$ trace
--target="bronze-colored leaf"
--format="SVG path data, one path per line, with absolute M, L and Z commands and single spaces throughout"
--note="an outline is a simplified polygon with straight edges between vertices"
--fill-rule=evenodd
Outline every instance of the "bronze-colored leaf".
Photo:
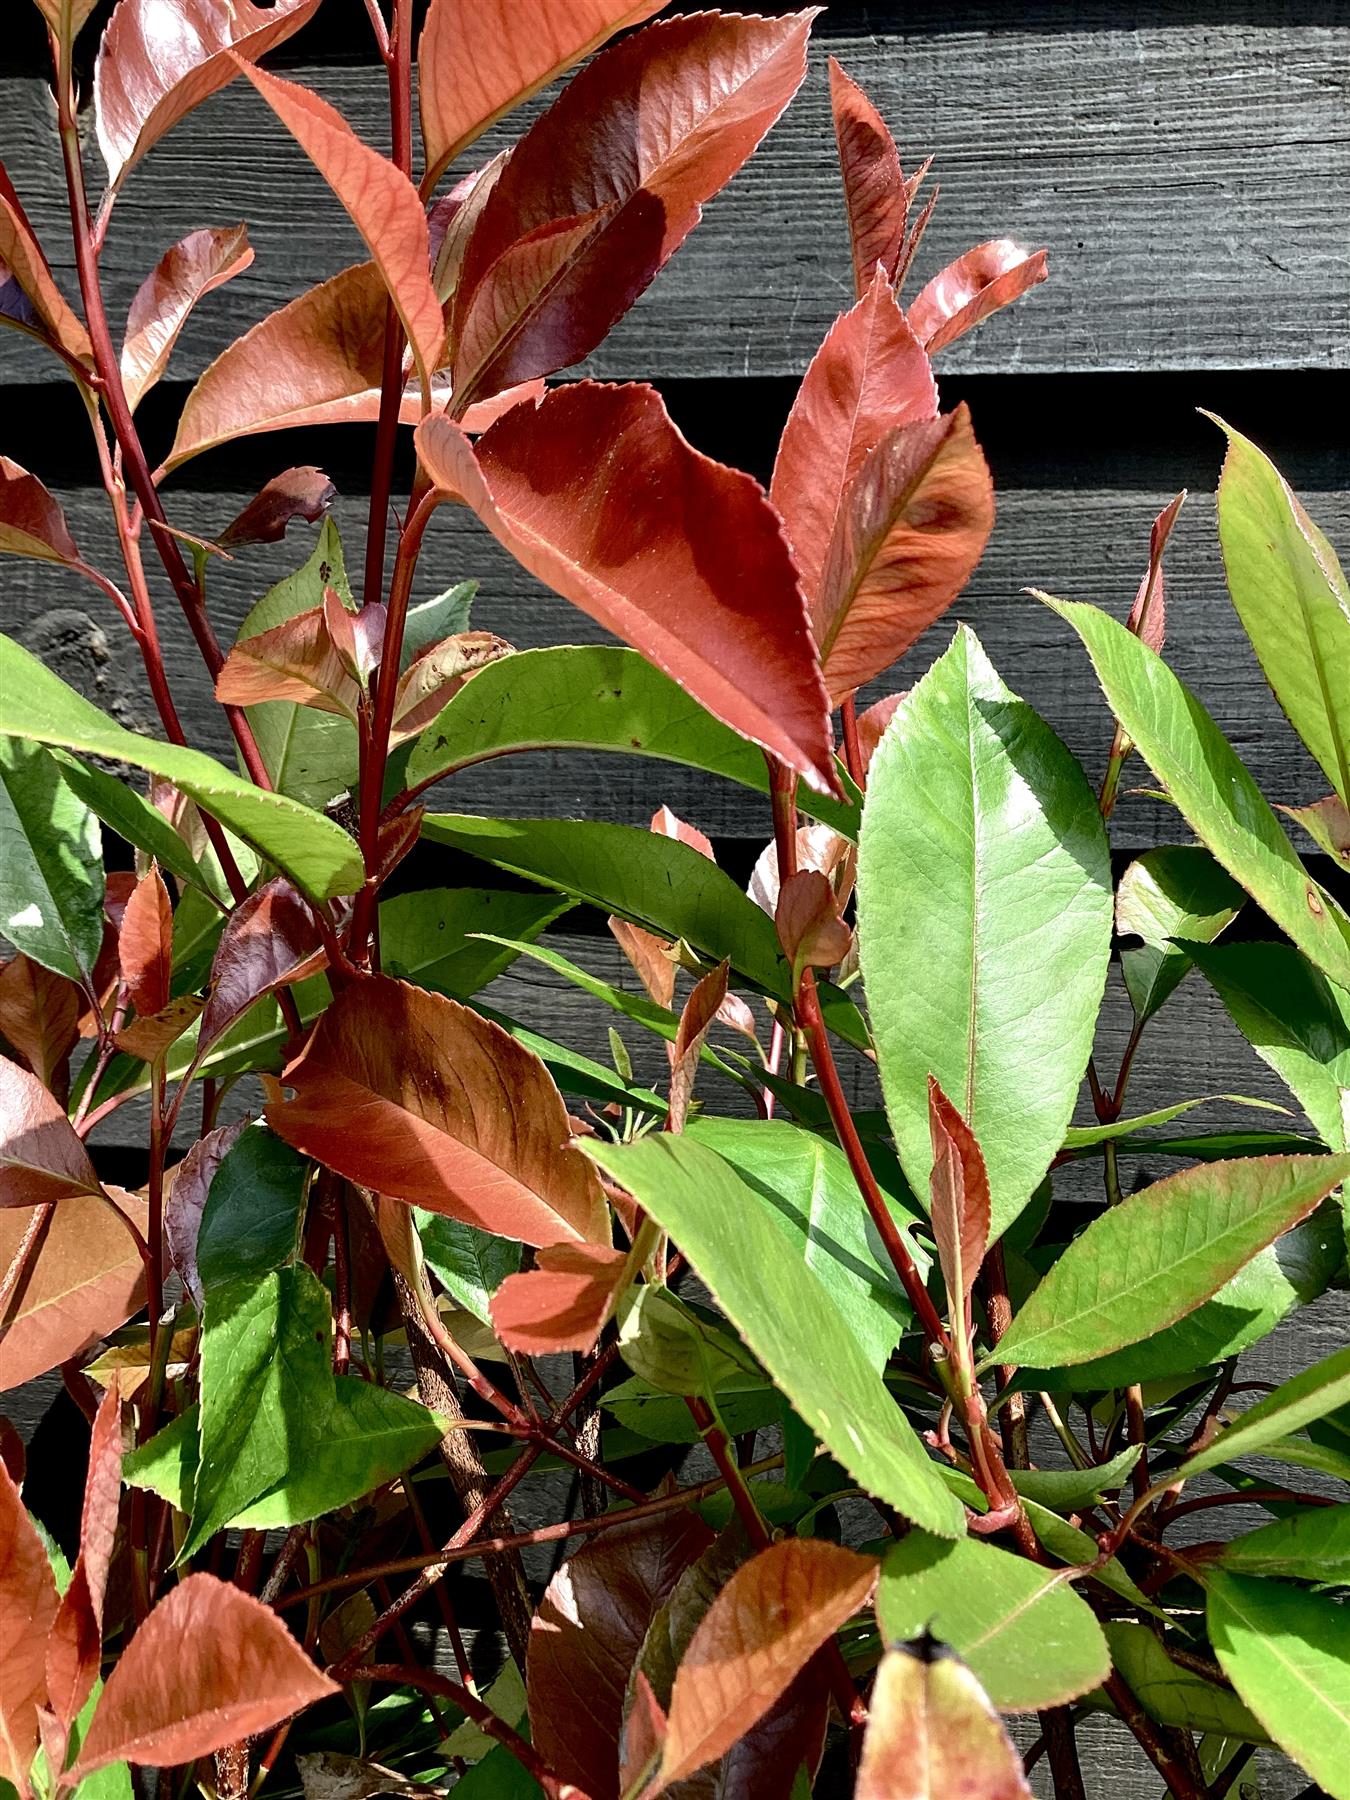
M 153 866 L 137 883 L 124 909 L 118 936 L 120 971 L 133 1006 L 140 1015 L 149 1016 L 161 1012 L 169 1003 L 173 953 L 173 914 L 169 894 L 157 867 Z
M 910 327 L 931 356 L 1048 277 L 1047 252 L 1043 249 L 1031 253 L 1013 239 L 995 239 L 971 249 L 932 278 L 911 303 L 907 315 Z
M 0 1775 L 26 1797 L 29 1793 L 29 1771 L 39 1743 L 38 1708 L 46 1703 L 44 1664 L 45 1643 L 58 1609 L 58 1594 L 48 1555 L 30 1520 L 7 1467 L 0 1467 Z
M 120 357 L 121 377 L 129 406 L 134 409 L 164 374 L 179 334 L 199 299 L 251 266 L 254 256 L 244 225 L 194 230 L 170 248 L 138 289 L 129 309 Z
M 229 915 L 212 963 L 210 992 L 197 1037 L 199 1056 L 260 997 L 316 973 L 327 961 L 314 911 L 289 881 L 279 875 L 247 898 Z
M 76 1356 L 131 1318 L 145 1303 L 145 1272 L 138 1250 L 118 1212 L 126 1212 L 144 1236 L 149 1206 L 134 1196 L 119 1193 L 117 1203 L 88 1194 L 64 1198 L 52 1206 L 34 1246 L 26 1277 L 18 1284 L 0 1321 L 0 1390 L 13 1388 Z M 0 1210 L 0 1267 L 9 1268 L 33 1219 L 34 1209 Z
M 61 293 L 4 166 L 0 162 L 0 321 L 24 330 L 50 345 L 69 360 L 92 367 L 93 357 L 88 332 Z
M 75 981 L 49 970 L 25 955 L 17 954 L 0 968 L 0 1035 L 45 1087 L 61 1099 L 66 1093 L 70 1053 L 79 1039 L 79 1018 L 86 1002 Z
M 893 138 L 874 105 L 833 56 L 829 60 L 830 94 L 837 148 L 842 176 L 857 293 L 866 294 L 879 263 L 886 281 L 894 282 L 905 240 L 910 198 Z
M 933 1163 L 930 1178 L 930 1212 L 939 1258 L 948 1293 L 951 1325 L 965 1366 L 970 1367 L 971 1295 L 987 1249 L 991 1222 L 991 1203 L 988 1176 L 980 1146 L 965 1119 L 930 1074 L 928 1082 L 929 1118 Z
M 73 1196 L 98 1195 L 100 1186 L 90 1158 L 60 1104 L 33 1074 L 6 1058 L 0 1057 L 0 1208 L 27 1208 Z
M 337 494 L 335 484 L 317 467 L 305 465 L 289 469 L 272 478 L 224 529 L 217 540 L 222 548 L 233 549 L 254 543 L 277 542 L 283 537 L 291 521 L 296 518 L 315 524 L 325 516 Z
M 592 1352 L 619 1299 L 619 1284 L 629 1260 L 625 1251 L 598 1244 L 558 1244 L 538 1250 L 535 1269 L 508 1275 L 491 1300 L 490 1313 L 498 1338 L 509 1348 L 532 1356 L 567 1351 Z
M 994 1708 L 968 1667 L 930 1639 L 888 1650 L 876 1673 L 854 1800 L 999 1800 L 1032 1800 L 1019 1755 Z
M 105 1596 L 117 1530 L 121 1484 L 121 1403 L 118 1382 L 111 1380 L 92 1425 L 81 1525 L 80 1549 L 68 1588 L 63 1595 L 47 1645 L 45 1666 L 48 1703 L 63 1727 L 68 1728 L 87 1701 L 100 1674 Z
M 7 457 L 0 456 L 0 552 L 66 564 L 79 563 L 80 557 L 60 505 L 40 480 Z

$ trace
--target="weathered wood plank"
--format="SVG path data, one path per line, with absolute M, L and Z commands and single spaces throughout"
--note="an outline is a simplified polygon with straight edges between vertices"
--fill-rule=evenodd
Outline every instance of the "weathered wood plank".
M 945 193 L 923 255 L 927 270 L 976 241 L 1005 232 L 1050 245 L 1053 283 L 952 350 L 950 367 L 1021 370 L 1343 366 L 1350 360 L 1349 256 L 1338 210 L 1326 202 L 1350 172 L 1344 116 L 1350 34 L 1343 9 L 1328 9 L 1338 24 L 1166 21 L 1155 7 L 1139 27 L 1112 9 L 1093 9 L 1059 30 L 957 10 L 945 30 L 891 8 L 851 9 L 847 29 L 817 44 L 808 85 L 755 159 L 708 211 L 706 221 L 590 366 L 608 375 L 763 374 L 799 370 L 850 293 L 823 67 L 828 48 L 867 86 L 896 127 L 907 164 L 933 151 Z M 158 251 L 198 224 L 247 218 L 259 252 L 254 270 L 212 298 L 185 334 L 174 367 L 187 374 L 272 307 L 356 257 L 356 239 L 321 182 L 251 90 L 237 83 L 176 130 L 134 174 L 114 216 L 103 262 L 114 320 Z M 70 263 L 48 95 L 36 79 L 0 79 L 0 145 L 20 193 L 64 271 Z M 296 71 L 342 108 L 371 142 L 384 142 L 383 77 L 374 67 L 327 66 Z M 0 379 L 57 378 L 59 366 L 6 333 Z M 482 141 L 484 155 L 512 137 L 504 126 Z
M 909 685 L 944 646 L 956 617 L 974 625 L 1008 683 L 1044 713 L 1093 775 L 1099 772 L 1111 734 L 1108 718 L 1087 659 L 1060 622 L 1021 592 L 1028 585 L 1126 610 L 1140 575 L 1150 521 L 1167 492 L 1054 488 L 1004 488 L 991 548 L 951 620 L 934 628 L 874 693 Z M 1169 657 L 1214 713 L 1272 799 L 1300 803 L 1319 796 L 1323 779 L 1293 735 L 1262 680 L 1226 594 L 1208 495 L 1196 493 L 1182 514 L 1169 554 Z M 443 805 L 506 813 L 604 813 L 625 822 L 644 822 L 656 805 L 666 801 L 715 836 L 752 838 L 767 834 L 764 804 L 746 790 L 642 759 L 549 754 L 508 758 L 464 775 L 434 798 Z M 116 614 L 91 586 L 53 567 L 9 558 L 0 587 L 0 628 L 16 636 L 131 725 L 153 730 L 154 720 L 137 657 Z M 597 640 L 599 628 L 520 571 L 462 508 L 439 512 L 429 533 L 417 592 L 427 597 L 468 574 L 483 579 L 474 618 L 519 646 Z M 211 565 L 210 610 L 223 641 L 230 642 L 245 611 L 275 578 L 304 559 L 308 540 L 297 527 L 288 541 Z M 161 583 L 160 618 L 171 678 L 192 740 L 220 755 L 227 740 L 194 645 Z M 1126 796 L 1116 813 L 1115 842 L 1128 848 L 1186 838 L 1185 827 L 1170 807 Z M 85 489 L 63 494 L 72 530 L 86 557 L 112 570 L 118 567 L 101 492 Z M 243 505 L 246 493 L 187 491 L 175 496 L 170 515 L 181 527 L 211 535 Z M 1350 492 L 1309 493 L 1311 511 L 1335 543 L 1350 541 Z M 336 513 L 353 549 L 362 540 L 363 504 L 349 497 Z M 1124 786 L 1143 786 L 1148 771 L 1133 763 Z

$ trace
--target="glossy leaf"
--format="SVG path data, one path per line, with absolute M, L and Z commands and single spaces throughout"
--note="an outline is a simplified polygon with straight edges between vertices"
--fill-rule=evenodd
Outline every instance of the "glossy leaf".
M 39 1742 L 38 1709 L 47 1700 L 44 1667 L 45 1644 L 58 1609 L 58 1594 L 47 1553 L 25 1509 L 8 1469 L 0 1466 L 0 1775 L 24 1796 L 29 1793 L 28 1773 Z
M 838 1546 L 813 1539 L 787 1539 L 760 1552 L 732 1575 L 696 1629 L 677 1670 L 671 1696 L 660 1777 L 664 1785 L 691 1774 L 723 1754 L 766 1713 L 821 1646 L 865 1603 L 876 1581 L 875 1561 Z
M 1182 490 L 1155 518 L 1151 527 L 1149 565 L 1137 591 L 1126 626 L 1155 653 L 1162 654 L 1166 633 L 1166 594 L 1162 563 L 1166 546 L 1186 498 L 1186 491 Z
M 277 877 L 249 896 L 229 915 L 212 963 L 210 995 L 199 1027 L 198 1044 L 205 1048 L 225 1032 L 262 995 L 297 981 L 323 967 L 326 957 L 313 911 L 285 877 Z
M 260 491 L 218 535 L 218 542 L 225 550 L 255 543 L 280 541 L 293 519 L 300 518 L 309 523 L 317 523 L 325 516 L 337 492 L 335 484 L 314 465 L 301 465 L 283 472 L 266 483 Z
M 1332 546 L 1310 518 L 1269 458 L 1243 435 L 1216 418 L 1229 443 L 1218 491 L 1218 525 L 1230 595 L 1275 696 L 1344 804 L 1350 805 L 1350 592 Z
M 62 779 L 57 765 L 43 750 L 16 738 L 0 741 L 0 930 L 14 946 L 47 968 L 78 982 L 89 992 L 104 936 L 102 841 L 97 819 Z
M 560 749 L 610 752 L 669 761 L 719 776 L 767 795 L 768 781 L 763 755 L 750 743 L 706 711 L 675 682 L 634 650 L 610 645 L 552 647 L 519 651 L 506 663 L 490 664 L 455 694 L 422 735 L 408 763 L 407 784 L 417 790 L 444 776 L 509 753 Z M 857 808 L 806 788 L 799 794 L 803 811 L 826 820 L 845 835 L 857 837 Z
M 1041 597 L 1075 629 L 1086 645 L 1113 712 L 1193 830 L 1218 861 L 1304 953 L 1337 984 L 1350 989 L 1350 919 L 1307 874 L 1270 807 L 1203 705 L 1160 659 L 1123 626 L 1095 607 Z
M 534 10 L 503 0 L 432 0 L 418 45 L 419 99 L 427 170 L 423 190 L 433 187 L 446 167 L 495 122 L 599 47 L 608 37 L 647 18 L 660 7 L 661 0 L 567 0 Z
M 0 1056 L 0 1208 L 29 1208 L 68 1197 L 101 1193 L 99 1183 L 86 1149 L 70 1124 L 63 1108 L 37 1077 L 10 1060 Z
M 1230 924 L 1246 899 L 1242 891 L 1205 850 L 1193 846 L 1170 846 L 1146 852 L 1127 867 L 1118 884 L 1116 899 L 1116 930 L 1122 939 L 1140 938 L 1140 945 L 1121 945 L 1122 971 L 1137 1021 L 1145 1021 L 1158 1011 L 1187 972 L 1190 958 L 1173 940 L 1211 943 Z
M 839 902 L 829 878 L 817 869 L 801 868 L 780 886 L 774 913 L 777 935 L 793 972 L 794 987 L 806 967 L 831 968 L 842 962 L 852 948 L 853 933 L 840 915 Z
M 335 823 L 281 795 L 260 790 L 201 752 L 144 738 L 119 725 L 59 679 L 13 640 L 0 636 L 0 732 L 16 738 L 125 762 L 165 778 L 288 874 L 303 891 L 318 899 L 355 891 L 364 877 L 355 842 Z
M 571 1147 L 564 1105 L 541 1063 L 494 1024 L 455 1002 L 382 977 L 349 987 L 326 1011 L 304 1051 L 286 1075 L 295 1097 L 268 1107 L 268 1121 L 282 1138 L 356 1183 L 501 1235 L 533 1244 L 608 1241 L 608 1214 L 596 1175 Z
M 953 602 L 978 564 L 994 522 L 991 479 L 963 402 L 951 415 L 890 430 L 869 453 L 841 508 L 826 556 L 812 620 L 833 705 L 891 666 Z
M 98 0 L 35 0 L 36 5 L 63 50 L 68 50 L 93 11 Z
M 490 1317 L 498 1339 L 510 1349 L 534 1356 L 567 1351 L 592 1352 L 618 1301 L 621 1281 L 630 1264 L 627 1252 L 596 1244 L 558 1244 L 537 1250 L 534 1269 L 508 1275 L 491 1302 Z
M 894 141 L 878 110 L 832 56 L 828 62 L 833 123 L 843 183 L 856 289 L 860 296 L 867 292 L 878 264 L 889 283 L 895 279 L 904 246 L 909 209 L 909 195 Z
M 928 282 L 908 308 L 909 325 L 931 356 L 951 344 L 995 312 L 1013 302 L 1048 276 L 1046 250 L 1029 251 L 1012 239 L 996 239 L 975 247 L 942 270 Z
M 887 1640 L 910 1640 L 930 1631 L 960 1656 L 1000 1711 L 1027 1711 L 1065 1703 L 1096 1687 L 1109 1670 L 1110 1657 L 1101 1629 L 1086 1602 L 1051 1571 L 971 1536 L 951 1544 L 914 1530 L 888 1551 L 883 1561 L 877 1596 L 877 1617 Z
M 427 473 L 445 493 L 462 497 L 524 567 L 661 667 L 709 711 L 828 792 L 837 792 L 825 699 L 800 588 L 774 513 L 754 480 L 695 452 L 673 427 L 657 394 L 648 387 L 580 383 L 552 392 L 538 406 L 515 407 L 481 437 L 475 454 L 463 432 L 444 417 L 431 418 L 417 429 L 418 454 Z M 682 604 L 672 612 L 667 597 L 677 590 Z
M 81 801 L 106 824 L 187 886 L 198 888 L 227 905 L 231 897 L 213 853 L 197 854 L 174 828 L 164 813 L 137 789 L 107 771 L 83 762 L 63 750 L 51 750 L 64 782 Z
M 228 1151 L 247 1127 L 248 1121 L 243 1119 L 223 1127 L 218 1127 L 198 1138 L 169 1173 L 163 1213 L 165 1242 L 170 1260 L 200 1313 L 204 1294 L 196 1258 L 202 1217 L 212 1182 Z
M 1343 1586 L 1350 1582 L 1350 1502 L 1294 1512 L 1224 1545 L 1217 1559 L 1226 1571 L 1252 1576 L 1300 1579 Z
M 590 1141 L 583 1148 L 670 1232 L 746 1342 L 803 1419 L 863 1487 L 930 1531 L 954 1535 L 962 1529 L 962 1510 L 944 1488 L 917 1435 L 901 1413 L 827 1290 L 799 1257 L 731 1165 L 700 1143 L 663 1133 L 622 1147 Z
M 1209 946 L 1188 944 L 1185 950 L 1217 992 L 1234 1023 L 1254 1049 L 1286 1083 L 1324 1141 L 1333 1149 L 1350 1149 L 1344 1094 L 1350 1087 L 1350 992 L 1326 980 L 1296 951 L 1283 943 L 1249 943 Z
M 169 894 L 157 869 L 153 867 L 134 887 L 124 910 L 118 936 L 118 953 L 122 980 L 126 985 L 129 997 L 137 1012 L 145 1016 L 160 1013 L 169 1003 L 173 944 L 173 916 Z
M 481 287 L 500 278 L 523 281 L 511 307 L 512 327 L 493 347 L 482 346 L 472 366 L 457 354 L 453 380 L 463 396 L 476 399 L 567 366 L 590 353 L 697 224 L 703 204 L 734 175 L 787 105 L 803 78 L 811 12 L 770 19 L 712 12 L 668 19 L 610 48 L 581 71 L 517 144 L 488 196 L 467 246 L 456 298 L 452 336 L 457 338 Z M 594 222 L 571 246 L 562 269 L 537 266 L 533 276 L 509 253 L 533 233 L 587 216 Z
M 145 1302 L 144 1268 L 134 1242 L 112 1203 L 92 1196 L 69 1196 L 53 1208 L 37 1246 L 26 1283 L 9 1301 L 0 1324 L 0 1388 L 13 1389 L 84 1352 L 106 1334 L 122 1326 Z M 30 1209 L 0 1210 L 0 1261 L 8 1269 L 33 1218 Z M 129 1195 L 119 1202 L 144 1233 L 148 1208 Z
M 245 1124 L 242 1130 L 230 1126 L 214 1167 L 209 1171 L 193 1250 L 200 1286 L 208 1301 L 213 1289 L 246 1277 L 259 1279 L 296 1257 L 305 1214 L 304 1207 L 309 1165 L 288 1146 L 260 1124 Z
M 1350 1795 L 1347 1760 L 1350 1755 L 1350 1617 L 1334 1600 L 1280 1583 L 1211 1571 L 1205 1575 L 1207 1630 L 1218 1660 L 1239 1694 L 1279 1745 L 1336 1800 Z
M 243 71 L 314 163 L 348 213 L 366 245 L 392 298 L 423 380 L 427 382 L 440 361 L 445 336 L 442 310 L 431 284 L 429 240 L 425 213 L 409 178 L 391 162 L 360 140 L 335 108 L 305 87 L 250 66 Z
M 490 1301 L 507 1277 L 519 1271 L 524 1247 L 442 1214 L 420 1211 L 414 1215 L 426 1265 L 458 1305 L 466 1309 L 483 1324 L 491 1326 Z
M 1030 1800 L 1031 1792 L 1023 1775 L 1021 1758 L 974 1674 L 940 1645 L 924 1639 L 887 1651 L 875 1675 L 854 1800 L 949 1800 L 967 1794 L 980 1800 Z
M 8 458 L 0 455 L 0 552 L 66 564 L 79 563 L 79 554 L 59 504 L 39 479 Z
M 294 616 L 256 636 L 239 638 L 216 676 L 215 696 L 222 704 L 244 706 L 283 701 L 338 715 L 354 727 L 362 693 L 342 654 L 337 633 L 341 635 L 341 619 L 352 619 L 333 589 L 328 588 L 322 604 Z M 372 608 L 382 618 L 382 607 Z
M 832 540 L 850 505 L 851 490 L 871 452 L 896 427 L 935 419 L 939 399 L 928 359 L 906 323 L 883 269 L 870 273 L 859 302 L 837 320 L 807 368 L 782 434 L 769 495 L 783 520 L 819 631 L 821 594 Z
M 981 1149 L 970 1128 L 933 1077 L 928 1078 L 929 1119 L 933 1161 L 930 1182 L 930 1217 L 948 1297 L 950 1325 L 964 1361 L 970 1354 L 972 1293 L 988 1246 L 991 1212 L 988 1176 Z
M 710 1543 L 712 1535 L 695 1514 L 680 1512 L 610 1530 L 572 1554 L 551 1580 L 531 1627 L 527 1671 L 532 1741 L 558 1775 L 582 1788 L 595 1800 L 619 1800 L 619 1741 L 628 1675 L 655 1613 L 680 1576 Z M 578 1702 L 584 1695 L 585 1725 L 579 1730 Z
M 73 362 L 92 366 L 93 358 L 88 332 L 60 291 L 8 175 L 0 163 L 0 321 L 31 333 Z
M 1111 946 L 1111 883 L 1106 840 L 1093 794 L 1075 760 L 1032 709 L 1006 689 L 972 634 L 962 627 L 952 647 L 915 688 L 896 714 L 872 763 L 859 852 L 858 928 L 860 957 L 888 1112 L 905 1174 L 915 1193 L 926 1193 L 932 1160 L 926 1085 L 931 1073 L 954 1101 L 985 1151 L 991 1194 L 991 1236 L 996 1239 L 1024 1207 L 1061 1145 L 1088 1057 Z
M 1334 1353 L 1303 1370 L 1260 1399 L 1212 1438 L 1208 1445 L 1187 1458 L 1177 1473 L 1183 1480 L 1234 1459 L 1251 1454 L 1343 1406 L 1350 1402 L 1350 1346 Z
M 200 1572 L 186 1577 L 160 1601 L 134 1635 L 110 1675 L 82 1748 L 75 1779 L 80 1779 L 111 1762 L 125 1760 L 153 1767 L 172 1767 L 266 1730 L 339 1689 L 309 1661 L 275 1612 L 237 1587 Z
M 157 0 L 120 0 L 101 42 L 95 73 L 94 96 L 96 130 L 112 186 L 118 187 L 133 164 L 181 119 L 240 73 L 240 58 L 255 60 L 293 35 L 314 13 L 320 0 L 276 0 L 269 8 L 238 0 L 225 9 L 213 0 L 177 0 L 172 18 L 167 19 Z
M 191 232 L 169 249 L 138 289 L 129 309 L 120 357 L 120 373 L 128 405 L 133 411 L 166 371 L 176 340 L 196 304 L 206 295 L 248 268 L 255 258 L 244 224 L 232 227 L 208 228 Z
M 1199 1165 L 1135 1193 L 1098 1218 L 1074 1239 L 1018 1312 L 997 1346 L 1001 1364 L 1071 1365 L 1124 1347 L 1176 1321 L 1216 1293 L 1251 1257 L 1313 1210 L 1350 1172 L 1350 1155 L 1327 1157 L 1255 1158 Z
M 536 891 L 517 893 L 506 890 L 458 888 L 423 890 L 396 895 L 382 903 L 379 916 L 382 960 L 385 971 L 429 990 L 464 1000 L 484 987 L 514 961 L 516 950 L 502 947 L 501 938 L 529 942 L 570 909 L 570 900 Z M 486 941 L 482 934 L 495 934 L 497 941 Z

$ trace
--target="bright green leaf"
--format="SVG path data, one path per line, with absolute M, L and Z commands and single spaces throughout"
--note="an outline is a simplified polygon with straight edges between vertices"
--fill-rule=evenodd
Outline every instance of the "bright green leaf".
M 1071 1152 L 1090 1149 L 1107 1142 L 1126 1139 L 1141 1131 L 1168 1123 L 1191 1110 L 1204 1105 L 1221 1103 L 1277 1112 L 1286 1112 L 1285 1108 L 1267 1100 L 1234 1094 L 1217 1094 L 1179 1102 L 1143 1115 L 1119 1119 L 1110 1124 L 1071 1128 L 1065 1132 L 1064 1149 Z
M 1350 1402 L 1350 1345 L 1304 1370 L 1263 1397 L 1182 1464 L 1176 1475 L 1186 1480 L 1207 1469 L 1256 1452 Z
M 41 965 L 89 987 L 103 937 L 104 879 L 101 836 L 96 816 L 65 782 L 53 758 L 21 739 L 0 738 L 0 934 Z M 8 678 L 0 665 L 0 687 Z
M 1120 879 L 1116 898 L 1116 927 L 1121 939 L 1140 939 L 1138 946 L 1127 942 L 1121 949 L 1122 974 L 1137 1018 L 1141 1023 L 1157 1013 L 1191 966 L 1185 952 L 1174 947 L 1173 939 L 1209 943 L 1223 931 L 1243 904 L 1246 896 L 1208 852 L 1196 846 L 1169 846 L 1147 852 L 1129 865 Z
M 409 609 L 406 617 L 400 660 L 400 672 L 404 671 L 419 654 L 449 636 L 469 630 L 472 605 L 480 583 L 471 578 L 453 585 L 435 597 Z
M 1350 1585 L 1350 1504 L 1308 1508 L 1276 1521 L 1225 1545 L 1217 1559 L 1226 1571 L 1248 1575 L 1300 1579 L 1327 1584 Z

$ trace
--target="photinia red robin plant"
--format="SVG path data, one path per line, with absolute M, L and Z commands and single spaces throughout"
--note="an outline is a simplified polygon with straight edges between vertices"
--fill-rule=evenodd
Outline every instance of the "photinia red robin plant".
M 1323 1490 L 1350 1477 L 1350 1351 L 1340 1350 L 1244 1408 L 1237 1358 L 1295 1308 L 1344 1280 L 1350 1084 L 1350 919 L 1306 868 L 1213 721 L 1163 661 L 1165 510 L 1130 618 L 1049 600 L 1091 656 L 1116 724 L 1100 791 L 964 628 L 907 691 L 857 704 L 961 595 L 994 525 L 993 488 L 965 406 L 941 411 L 934 357 L 1046 276 L 1045 255 L 996 239 L 908 290 L 933 205 L 871 102 L 836 64 L 829 77 L 856 293 L 804 373 L 768 489 L 692 448 L 649 385 L 549 381 L 593 352 L 776 122 L 803 80 L 812 15 L 655 14 L 655 0 L 432 0 L 415 45 L 411 0 L 366 4 L 389 84 L 392 156 L 366 145 L 332 106 L 259 62 L 312 18 L 319 0 L 117 0 L 97 53 L 92 112 L 107 183 L 94 205 L 77 121 L 72 49 L 91 0 L 41 0 L 80 292 L 64 296 L 8 177 L 0 175 L 0 316 L 62 361 L 86 407 L 124 566 L 89 564 L 40 478 L 0 458 L 0 551 L 61 564 L 99 587 L 139 649 L 163 734 L 136 735 L 0 638 L 0 921 L 14 952 L 0 977 L 0 1357 L 7 1389 L 55 1369 L 90 1427 L 79 1533 L 63 1546 L 26 1507 L 23 1444 L 0 1435 L 0 1781 L 21 1800 L 149 1794 L 464 1795 L 1017 1797 L 1042 1759 L 1062 1800 L 1086 1794 L 1074 1730 L 1091 1711 L 1114 1717 L 1181 1800 L 1226 1794 L 1258 1748 L 1277 1744 L 1332 1796 L 1350 1796 L 1350 1506 Z M 123 325 L 108 318 L 98 264 L 123 188 L 180 119 L 243 78 L 324 176 L 369 253 L 259 321 L 199 376 L 157 468 L 135 422 L 191 310 L 252 260 L 244 227 L 192 231 L 151 266 Z M 1229 428 L 1218 524 L 1232 595 L 1267 678 L 1334 791 L 1296 819 L 1342 868 L 1350 854 L 1350 599 L 1334 553 L 1260 450 Z M 763 793 L 768 844 L 743 892 L 698 829 L 659 805 L 651 826 L 427 811 L 433 788 L 481 762 L 558 747 L 676 762 Z M 1125 1091 L 1148 1024 L 1193 964 L 1290 1089 L 1312 1132 L 1170 1130 L 1199 1100 L 1128 1118 Z M 291 425 L 374 423 L 364 555 L 350 575 L 321 470 L 284 468 L 210 541 L 174 528 L 174 472 L 209 447 Z M 523 652 L 470 616 L 471 583 L 425 598 L 418 553 L 438 507 L 464 506 L 523 567 L 618 641 Z M 627 1023 L 608 1067 L 501 1014 L 484 990 L 515 957 L 533 957 Z M 237 771 L 186 743 L 156 624 L 164 604 L 183 608 L 236 743 Z M 283 535 L 316 526 L 313 553 L 220 645 L 210 606 L 213 559 Z M 1107 828 L 1136 750 L 1198 841 L 1137 858 L 1113 885 Z M 608 983 L 540 939 L 576 907 L 605 915 L 634 982 Z M 133 1100 L 149 1117 L 144 1187 L 112 1186 L 91 1133 Z M 1114 932 L 1135 1026 L 1109 1086 L 1091 1058 Z M 506 153 L 470 167 L 485 129 L 581 64 Z M 1061 1205 L 1056 1176 L 1099 1161 L 1101 1201 Z M 480 885 L 409 887 L 442 846 Z M 1244 1537 L 1195 1527 L 1238 1505 L 1272 1515 Z M 1250 901 L 1280 941 L 1222 940 Z M 103 830 L 135 851 L 135 871 L 105 874 Z M 417 448 L 411 491 L 394 494 L 399 432 Z M 634 1073 L 642 1033 L 664 1044 L 659 1080 Z M 874 1064 L 885 1110 L 848 1100 Z M 1072 1123 L 1085 1079 L 1095 1120 Z

